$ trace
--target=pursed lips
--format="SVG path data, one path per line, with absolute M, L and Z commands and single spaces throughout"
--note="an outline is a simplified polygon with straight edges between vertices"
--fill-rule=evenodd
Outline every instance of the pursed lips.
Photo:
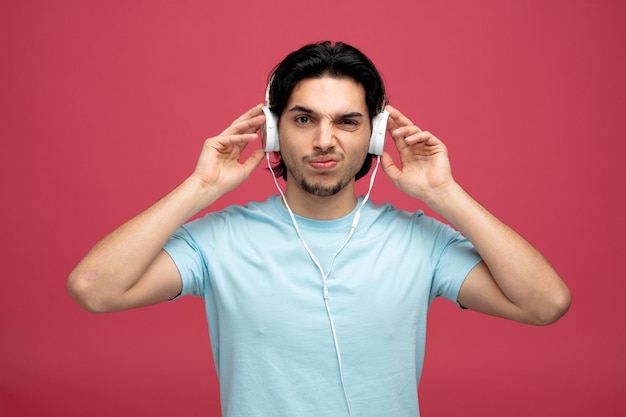
M 327 155 L 322 156 L 314 157 L 308 160 L 308 163 L 314 168 L 319 170 L 330 169 L 336 166 L 338 162 L 338 158 Z

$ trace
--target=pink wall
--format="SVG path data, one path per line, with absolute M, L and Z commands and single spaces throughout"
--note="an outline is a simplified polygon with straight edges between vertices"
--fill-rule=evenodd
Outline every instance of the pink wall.
M 558 323 L 548 328 L 534 328 L 457 310 L 448 302 L 435 303 L 430 319 L 426 363 L 420 392 L 423 416 L 616 416 L 624 410 L 624 296 L 626 281 L 617 261 L 625 259 L 624 182 L 626 78 L 626 5 L 617 1 L 412 1 L 375 3 L 319 1 L 314 4 L 253 2 L 145 1 L 24 1 L 0 5 L 0 136 L 0 191 L 2 195 L 2 265 L 0 316 L 0 416 L 124 416 L 219 415 L 217 386 L 200 299 L 191 299 L 118 314 L 98 316 L 84 312 L 70 300 L 65 288 L 66 276 L 84 254 L 103 235 L 159 198 L 191 172 L 203 139 L 218 133 L 236 116 L 263 99 L 267 72 L 289 51 L 307 42 L 328 39 L 351 42 L 374 59 L 386 80 L 391 103 L 448 144 L 456 177 L 474 196 L 543 251 L 570 286 L 574 299 L 571 311 Z M 262 198 L 275 191 L 267 173 L 260 168 L 242 188 L 219 201 L 218 205 Z M 423 207 L 394 190 L 385 175 L 380 174 L 372 197 L 376 201 L 391 200 L 404 209 Z

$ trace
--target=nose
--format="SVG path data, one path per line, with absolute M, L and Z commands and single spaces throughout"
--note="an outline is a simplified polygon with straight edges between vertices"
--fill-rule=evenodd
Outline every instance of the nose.
M 333 127 L 331 123 L 320 123 L 319 130 L 316 132 L 316 136 L 313 145 L 316 149 L 323 150 L 325 151 L 335 146 L 335 133 Z

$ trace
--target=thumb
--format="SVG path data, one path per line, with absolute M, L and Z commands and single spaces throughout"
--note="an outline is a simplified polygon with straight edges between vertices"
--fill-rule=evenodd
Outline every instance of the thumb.
M 242 164 L 247 176 L 249 176 L 252 172 L 260 163 L 265 157 L 265 153 L 263 149 L 256 149 Z
M 392 182 L 397 183 L 397 179 L 401 172 L 396 165 L 389 153 L 385 152 L 382 154 L 381 159 L 382 168 L 385 173 L 392 181 Z

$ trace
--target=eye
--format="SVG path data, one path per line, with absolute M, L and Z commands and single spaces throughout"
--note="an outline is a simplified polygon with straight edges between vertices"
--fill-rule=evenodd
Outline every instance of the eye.
M 358 129 L 360 125 L 359 121 L 358 121 L 354 119 L 343 119 L 339 121 L 339 126 L 343 129 L 347 131 L 354 131 Z
M 307 116 L 299 116 L 294 119 L 296 123 L 301 124 L 307 124 L 311 122 L 311 119 Z

